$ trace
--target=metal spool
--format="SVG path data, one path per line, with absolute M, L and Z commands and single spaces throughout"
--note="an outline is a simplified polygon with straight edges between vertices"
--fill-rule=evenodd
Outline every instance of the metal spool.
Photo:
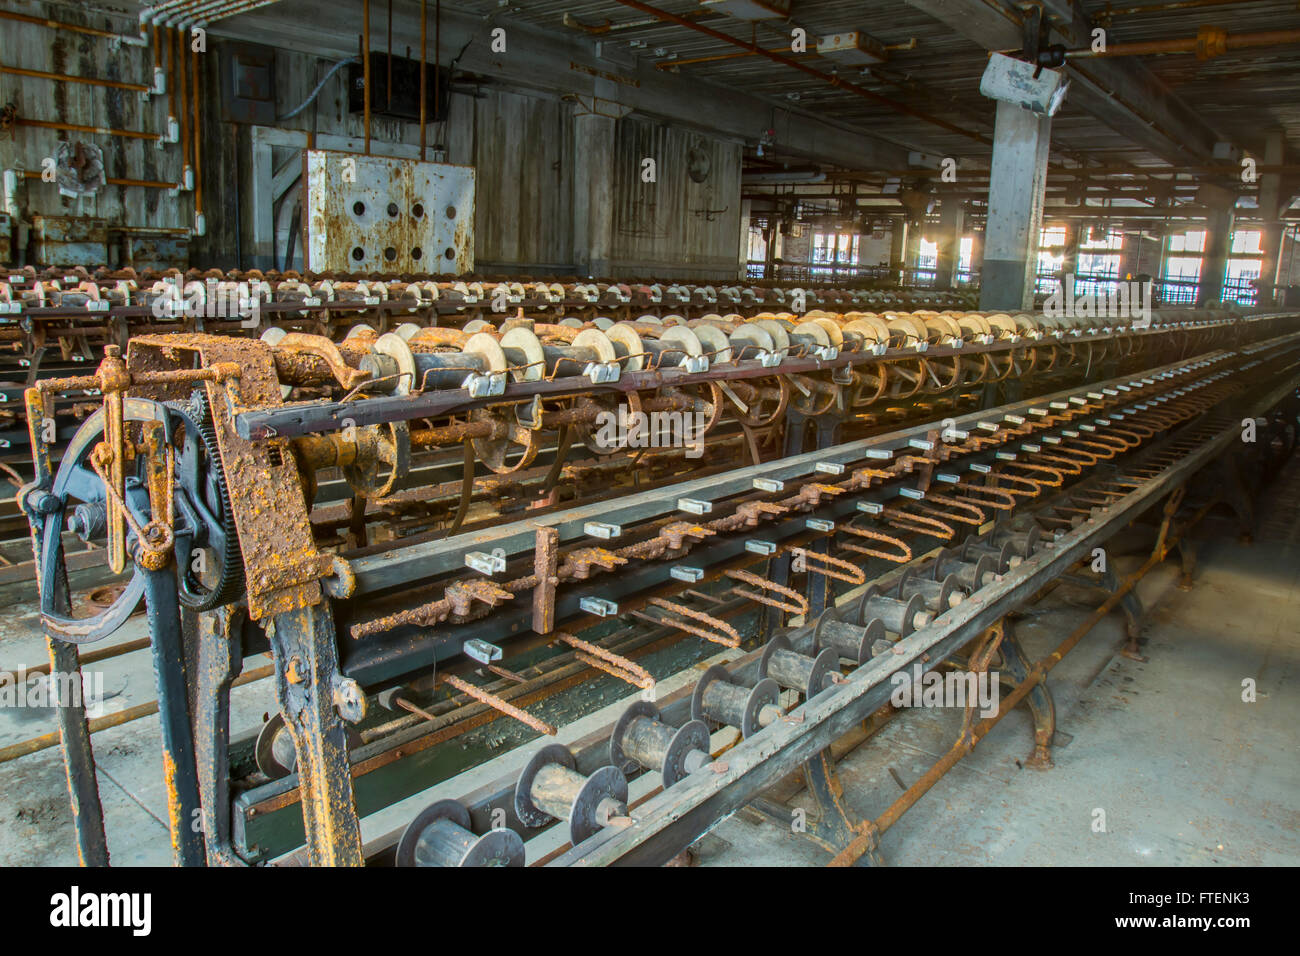
M 760 325 L 753 322 L 746 322 L 738 327 L 729 334 L 728 338 L 733 348 L 733 353 L 737 359 L 752 359 L 757 358 L 759 352 L 772 353 L 776 350 L 775 339 Z
M 721 664 L 709 668 L 697 683 L 692 696 L 691 711 L 692 719 L 707 719 L 740 729 L 743 737 L 747 738 L 772 722 L 781 714 L 778 704 L 780 686 L 771 678 L 760 679 L 752 689 L 736 682 L 736 678 Z
M 512 377 L 517 381 L 529 382 L 541 380 L 545 374 L 545 356 L 539 339 L 531 330 L 523 326 L 515 326 L 501 335 L 499 342 L 512 368 Z
M 1009 544 L 1015 554 L 1023 558 L 1028 556 L 1037 549 L 1040 543 L 1041 533 L 1037 526 L 1033 526 L 1026 532 L 1017 532 L 1006 529 L 994 529 L 992 537 L 995 544 Z
M 791 342 L 798 346 L 802 346 L 802 351 L 806 354 L 814 354 L 819 350 L 828 348 L 832 345 L 830 337 L 824 327 L 816 322 L 808 321 L 795 326 L 789 333 Z
M 992 561 L 994 571 L 999 574 L 1004 574 L 1011 566 L 1013 557 L 1018 564 L 1019 559 L 1010 543 L 996 545 L 986 539 L 967 541 L 961 551 L 961 557 L 967 561 L 974 560 L 986 556 Z
M 696 320 L 689 324 L 689 328 L 698 338 L 711 365 L 726 363 L 731 361 L 733 355 L 730 341 L 724 331 L 717 326 L 704 321 Z
M 779 322 L 772 318 L 761 318 L 757 317 L 751 322 L 768 334 L 772 340 L 774 349 L 783 359 L 789 354 L 790 346 L 790 339 L 787 329 Z
M 898 595 L 905 600 L 915 595 L 920 596 L 928 608 L 938 614 L 942 614 L 961 603 L 965 596 L 954 574 L 950 574 L 940 580 L 929 579 L 921 576 L 924 572 L 916 569 L 907 569 L 900 579 Z
M 684 325 L 679 325 L 668 328 L 654 340 L 665 351 L 670 353 L 662 360 L 674 366 L 686 365 L 691 358 L 704 357 L 704 348 L 699 337 L 691 329 Z M 705 356 L 704 361 L 707 368 L 708 360 Z
M 613 324 L 603 331 L 613 346 L 625 371 L 634 372 L 644 370 L 648 356 L 641 337 L 631 323 L 619 322 Z
M 762 654 L 759 665 L 760 677 L 773 679 L 783 687 L 796 690 L 810 700 L 831 684 L 833 674 L 838 673 L 839 654 L 828 647 L 812 656 L 801 654 L 794 651 L 787 636 L 779 633 L 769 641 Z
M 494 829 L 479 837 L 473 833 L 469 812 L 457 800 L 443 799 L 435 802 L 421 811 L 405 829 L 396 849 L 396 866 L 404 867 L 524 867 L 525 851 L 522 837 L 508 828 Z
M 280 779 L 294 773 L 296 769 L 296 749 L 282 713 L 275 713 L 262 727 L 255 741 L 254 752 L 255 764 L 261 772 L 271 779 Z M 346 726 L 345 730 L 348 751 L 361 746 L 363 742 L 359 733 L 353 726 Z
M 879 641 L 885 640 L 885 627 L 882 621 L 876 617 L 863 625 L 856 625 L 842 620 L 835 609 L 828 609 L 818 620 L 813 637 L 815 649 L 827 648 L 833 650 L 839 658 L 845 658 L 859 667 L 871 659 L 874 645 Z
M 271 779 L 279 779 L 292 774 L 296 765 L 296 752 L 292 739 L 287 731 L 282 714 L 276 713 L 261 729 L 256 740 L 254 752 L 255 761 L 259 770 Z
M 515 811 L 521 822 L 528 827 L 541 827 L 557 819 L 569 822 L 570 841 L 575 847 L 610 823 L 611 819 L 627 815 L 628 784 L 623 772 L 615 766 L 602 767 L 585 777 L 576 771 L 574 755 L 561 744 L 550 744 L 538 751 L 527 764 L 517 783 L 515 793 Z
M 934 579 L 939 580 L 950 575 L 956 578 L 960 586 L 967 591 L 975 591 L 992 582 L 997 575 L 992 557 L 988 555 L 981 555 L 974 561 L 964 561 L 954 549 L 945 549 L 938 556 L 934 564 Z
M 613 730 L 610 743 L 611 764 L 626 774 L 640 768 L 661 772 L 664 788 L 670 787 L 686 776 L 705 766 L 711 761 L 709 730 L 702 720 L 691 720 L 679 728 L 663 723 L 658 707 L 647 701 L 635 701 L 620 717 Z
M 887 630 L 902 637 L 907 637 L 916 630 L 927 625 L 933 616 L 925 607 L 923 600 L 919 594 L 903 600 L 881 593 L 878 585 L 872 585 L 864 592 L 858 607 L 858 620 L 864 624 L 874 619 L 879 619 Z

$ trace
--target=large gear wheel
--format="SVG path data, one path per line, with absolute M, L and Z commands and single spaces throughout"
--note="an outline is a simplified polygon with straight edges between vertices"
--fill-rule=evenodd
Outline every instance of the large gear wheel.
M 207 533 L 202 541 L 192 545 L 188 554 L 181 554 L 179 535 L 177 556 L 180 575 L 179 601 L 183 606 L 195 611 L 206 611 L 233 602 L 243 593 L 245 584 L 243 563 L 229 493 L 210 410 L 202 393 L 197 392 L 188 404 L 173 407 L 186 424 L 186 434 L 178 451 L 177 480 L 193 505 L 201 511 Z

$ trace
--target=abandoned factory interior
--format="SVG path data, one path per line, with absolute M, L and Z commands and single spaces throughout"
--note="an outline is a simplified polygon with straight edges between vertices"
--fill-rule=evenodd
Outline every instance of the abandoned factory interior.
M 1300 7 L 1290 0 L 0 0 L 0 865 L 20 867 L 179 867 L 267 869 L 484 867 L 1108 867 L 1260 868 L 1300 864 Z M 1254 902 L 1229 878 L 1196 895 L 1174 879 L 1124 887 L 1102 915 L 1247 926 Z M 52 927 L 129 923 L 78 869 L 50 902 Z M 356 921 L 313 900 L 318 924 Z

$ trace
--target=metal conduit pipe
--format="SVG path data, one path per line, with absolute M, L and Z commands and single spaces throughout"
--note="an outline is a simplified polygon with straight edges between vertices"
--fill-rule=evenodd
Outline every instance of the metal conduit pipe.
M 280 1 L 278 0 L 227 0 L 215 9 L 210 11 L 197 21 L 196 25 L 205 26 L 214 20 L 221 19 L 248 12 Z
M 1200 59 L 1209 59 L 1231 51 L 1300 43 L 1300 29 L 1278 30 L 1231 34 L 1217 27 L 1201 26 L 1196 36 L 1171 39 L 1108 44 L 1104 51 L 1095 51 L 1090 48 L 1067 50 L 1064 54 L 1068 60 L 1114 57 L 1193 53 Z
M 898 112 L 914 117 L 951 132 L 991 146 L 993 142 L 984 135 L 916 109 L 902 102 L 882 95 L 833 75 L 817 70 L 786 55 L 764 49 L 751 42 L 745 41 L 686 18 L 635 0 L 617 0 L 620 4 L 654 16 L 661 20 L 686 27 L 820 79 L 834 87 L 842 89 L 866 99 L 886 105 Z
M 148 41 L 143 32 L 138 36 L 116 33 L 112 31 L 35 16 L 8 11 L 0 10 L 0 19 L 6 19 L 44 27 L 58 31 L 72 32 L 109 39 L 135 46 L 146 46 Z

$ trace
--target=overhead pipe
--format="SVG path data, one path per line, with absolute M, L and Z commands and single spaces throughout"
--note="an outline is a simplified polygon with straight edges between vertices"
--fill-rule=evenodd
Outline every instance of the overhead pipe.
M 369 156 L 371 149 L 371 95 L 370 50 L 370 0 L 363 0 L 363 32 L 361 40 L 363 71 L 363 111 L 364 133 L 364 154 Z
M 427 0 L 421 0 L 420 7 L 420 53 L 419 104 L 419 134 L 420 160 L 425 162 L 426 156 L 427 69 Z
M 1117 8 L 1107 8 L 1093 14 L 1094 18 L 1102 20 L 1109 19 L 1119 16 L 1128 16 L 1163 12 L 1191 8 L 1232 5 L 1243 3 L 1257 2 L 1254 0 L 1176 0 L 1176 2 L 1166 2 L 1143 5 Z
M 682 66 L 695 65 L 703 63 L 717 62 L 743 58 L 757 55 L 756 51 L 745 50 L 736 53 L 720 54 L 678 59 L 665 59 L 655 64 L 655 68 L 662 71 L 667 71 Z M 882 48 L 887 52 L 905 51 L 915 49 L 918 44 L 917 38 L 912 37 L 908 41 L 886 45 Z M 804 56 L 818 56 L 814 49 L 806 52 Z M 787 50 L 783 48 L 764 52 L 783 53 Z
M 57 82 L 68 82 L 114 89 L 121 89 L 145 94 L 152 92 L 152 88 L 147 85 L 89 77 L 61 74 L 0 65 L 0 73 L 8 74 L 31 78 L 45 79 Z
M 827 174 L 817 166 L 808 166 L 779 170 L 747 172 L 742 172 L 742 185 L 813 184 L 824 182 L 827 178 Z
M 204 26 L 216 19 L 223 19 L 236 15 L 249 12 L 264 6 L 279 2 L 279 0 L 227 0 L 217 8 L 203 15 L 201 19 L 196 22 L 196 26 Z
M 56 31 L 71 32 L 108 39 L 134 46 L 145 46 L 149 41 L 142 31 L 139 36 L 117 33 L 92 27 L 8 11 L 0 10 L 0 18 L 45 27 Z
M 1067 60 L 1169 54 L 1195 54 L 1199 60 L 1210 59 L 1231 51 L 1300 43 L 1300 29 L 1276 30 L 1231 34 L 1217 27 L 1201 26 L 1196 36 L 1172 39 L 1107 44 L 1104 50 L 1097 51 L 1090 48 L 1067 50 L 1064 54 Z
M 206 226 L 203 210 L 201 143 L 200 72 L 197 52 L 190 46 L 190 60 L 192 72 L 193 134 L 193 146 L 192 151 L 193 163 L 194 235 L 205 236 Z
M 686 18 L 635 0 L 616 0 L 622 5 L 656 17 L 664 21 L 675 23 L 756 54 L 819 79 L 836 88 L 842 89 L 866 99 L 888 106 L 898 112 L 921 120 L 948 131 L 991 146 L 991 140 L 980 134 L 914 108 L 907 104 L 874 92 L 837 76 L 817 70 L 782 53 L 766 50 L 753 43 L 742 40 Z
M 104 182 L 108 185 L 169 190 L 174 190 L 178 188 L 178 184 L 172 182 L 141 180 L 107 177 Z M 32 170 L 25 170 L 21 172 L 26 179 L 43 180 L 42 171 Z
M 143 131 L 73 124 L 51 121 L 36 120 L 23 117 L 18 117 L 15 121 L 16 125 L 95 135 L 106 135 L 124 138 L 154 140 L 160 145 L 167 141 L 165 137 L 157 133 Z
M 182 146 L 182 159 L 181 188 L 190 191 L 193 187 L 193 174 L 190 157 L 189 116 L 189 101 L 187 97 L 187 74 L 185 53 L 186 45 L 185 36 L 181 30 L 177 29 L 172 34 L 174 42 L 174 65 L 177 75 L 177 84 L 179 92 L 180 118 L 180 138 Z M 166 32 L 171 32 L 169 27 Z

